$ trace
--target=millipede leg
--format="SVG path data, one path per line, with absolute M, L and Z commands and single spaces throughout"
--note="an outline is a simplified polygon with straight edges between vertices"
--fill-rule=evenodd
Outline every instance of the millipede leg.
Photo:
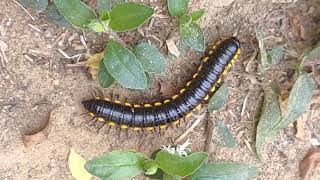
M 121 135 L 121 130 L 123 130 L 119 127 L 118 139 L 120 139 Z
M 104 123 L 97 129 L 97 133 L 99 133 L 102 128 L 106 125 L 106 122 L 102 122 Z
M 97 121 L 97 118 L 96 117 L 92 117 L 87 123 L 89 126 L 93 126 Z
M 83 113 L 78 114 L 80 115 L 79 116 L 89 115 L 87 114 L 90 112 L 87 111 Z
M 128 129 L 129 128 L 125 129 L 126 139 L 130 138 L 129 137 L 129 134 Z
M 112 126 L 108 125 L 107 124 L 107 129 L 106 134 L 109 134 L 109 132 Z

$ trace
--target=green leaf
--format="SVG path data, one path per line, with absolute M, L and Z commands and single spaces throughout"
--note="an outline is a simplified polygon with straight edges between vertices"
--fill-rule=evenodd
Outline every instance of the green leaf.
M 86 167 L 87 171 L 96 176 L 102 179 L 114 180 L 125 179 L 129 179 L 136 176 L 142 172 L 143 172 L 143 163 L 146 159 L 143 154 L 131 151 L 113 151 L 113 152 L 103 155 L 95 159 L 88 161 L 85 165 L 85 169 Z
M 202 10 L 197 10 L 191 13 L 192 21 L 196 22 L 197 21 L 204 15 L 205 11 L 201 9 Z
M 271 88 L 274 93 L 278 95 L 281 95 L 281 90 L 278 84 L 276 83 L 278 82 L 272 81 L 271 84 Z
M 104 61 L 101 61 L 99 66 L 98 77 L 100 85 L 104 88 L 108 88 L 109 87 L 113 84 L 115 80 L 114 79 L 108 72 L 103 62 Z
M 216 125 L 217 133 L 216 137 L 214 137 L 213 142 L 214 142 L 222 146 L 231 147 L 229 148 L 234 148 L 236 145 L 236 141 L 232 134 L 231 133 L 229 129 L 224 123 L 223 121 L 216 121 Z
M 260 51 L 260 55 L 261 59 L 262 67 L 265 68 L 268 66 L 268 59 L 266 49 L 265 50 L 263 39 L 264 39 L 264 35 L 261 29 L 256 29 L 256 35 L 258 42 Z
M 256 151 L 257 155 L 260 160 L 263 160 L 262 153 L 262 152 L 266 138 L 270 138 L 272 134 L 272 128 L 280 121 L 281 117 L 281 113 L 277 95 L 275 93 L 271 92 L 272 93 L 266 93 L 264 97 L 264 100 L 261 114 L 260 119 L 257 126 L 256 139 Z
M 143 89 L 147 88 L 147 79 L 143 69 L 143 67 L 139 61 L 131 51 L 124 47 L 119 43 L 113 40 L 110 40 L 107 45 L 106 50 L 103 61 L 107 70 L 110 74 L 118 83 L 127 88 L 134 89 Z
M 133 52 L 141 63 L 144 68 L 145 71 L 151 73 L 160 74 L 164 72 L 165 70 L 165 60 L 164 56 L 160 53 L 158 49 L 147 43 L 141 42 L 143 43 L 140 43 L 134 47 Z
M 120 4 L 115 6 L 110 13 L 110 16 L 111 20 L 109 26 L 112 30 L 119 32 L 122 32 L 130 30 L 137 28 L 143 24 L 154 14 L 154 10 L 152 8 L 139 3 L 128 2 L 130 3 L 126 3 Z
M 41 13 L 42 12 L 47 8 L 48 4 L 48 0 L 19 0 L 20 3 L 26 7 L 32 7 L 37 13 Z
M 274 65 L 278 64 L 283 60 L 284 56 L 284 52 L 285 50 L 283 45 L 278 45 L 271 49 L 272 50 L 267 51 L 267 56 L 268 64 L 270 65 Z
M 167 0 L 168 5 L 168 9 L 171 16 L 178 17 L 182 16 L 182 15 L 186 14 L 188 8 L 189 0 Z
M 98 0 L 97 6 L 99 11 L 99 15 L 102 11 L 106 10 L 110 11 L 112 7 L 118 4 L 120 4 L 126 2 L 126 0 Z
M 61 27 L 69 27 L 71 25 L 65 18 L 65 17 L 60 14 L 58 10 L 54 4 L 50 4 L 48 7 L 48 14 L 47 16 L 49 20 L 50 21 L 54 22 L 56 24 Z
M 313 95 L 313 91 L 315 88 L 315 84 L 314 80 L 310 78 L 307 74 L 303 74 L 298 77 L 290 93 L 287 104 L 286 110 L 286 114 L 276 126 L 275 124 L 274 130 L 280 129 L 285 127 L 296 120 L 296 119 L 306 111 Z
M 100 13 L 100 17 L 101 21 L 106 21 L 110 19 L 110 14 L 108 10 L 102 10 L 104 11 L 100 11 L 99 15 Z
M 180 20 L 180 24 L 183 26 L 190 26 L 188 25 L 192 22 L 192 18 L 191 15 L 186 14 L 186 15 L 181 16 Z
M 144 161 L 144 165 L 142 166 L 144 166 L 145 174 L 148 175 L 154 175 L 157 171 L 158 168 L 156 162 L 153 160 L 149 159 Z
M 238 163 L 226 162 L 225 163 L 221 163 L 207 164 L 204 165 L 200 168 L 193 174 L 189 176 L 189 180 L 213 180 L 211 179 L 218 180 L 248 180 L 253 178 L 253 177 L 258 175 L 257 168 L 253 165 L 246 164 L 242 163 Z
M 88 24 L 88 28 L 93 31 L 96 32 L 103 32 L 104 28 L 103 24 L 101 24 L 101 22 L 97 20 L 93 20 Z
M 54 3 L 58 9 L 61 15 L 62 15 L 73 25 L 78 28 L 83 29 L 88 29 L 88 24 L 92 21 L 90 20 L 96 19 L 96 16 L 93 10 L 81 1 L 79 0 L 54 0 Z
M 223 107 L 226 102 L 228 101 L 228 86 L 226 84 L 222 84 L 222 85 L 212 97 L 209 102 L 208 105 L 208 110 L 211 111 L 217 111 L 222 107 Z
M 168 174 L 164 174 L 163 176 L 163 180 L 181 180 L 181 178 L 176 176 L 173 176 Z
M 181 37 L 185 43 L 189 45 L 192 48 L 197 51 L 203 52 L 205 49 L 205 45 L 204 34 L 202 30 L 199 25 L 193 22 L 192 22 L 188 25 L 190 26 L 185 26 L 181 25 L 180 27 L 180 31 Z
M 204 162 L 207 159 L 208 155 L 206 152 L 200 152 L 194 153 L 186 157 L 182 157 L 175 154 L 171 154 L 167 152 L 163 151 L 159 151 L 156 156 L 155 160 L 156 162 L 158 167 L 166 173 L 175 176 L 183 177 L 187 176 L 191 174 L 199 168 Z
M 97 6 L 100 16 L 102 15 L 100 14 L 106 11 L 110 11 L 111 9 L 111 4 L 112 0 L 98 0 L 97 2 Z

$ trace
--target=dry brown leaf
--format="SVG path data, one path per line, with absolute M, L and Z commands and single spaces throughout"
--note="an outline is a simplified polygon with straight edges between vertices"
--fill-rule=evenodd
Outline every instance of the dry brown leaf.
M 41 130 L 33 134 L 29 135 L 23 135 L 22 138 L 23 143 L 26 148 L 33 146 L 37 144 L 39 144 L 45 141 L 47 138 L 50 132 L 51 126 L 51 122 L 50 113 L 48 119 L 46 126 Z
M 302 178 L 304 180 L 308 179 L 312 173 L 317 167 L 320 163 L 320 150 L 318 147 L 317 149 L 313 148 L 314 149 L 310 149 L 306 156 L 304 158 L 301 162 L 299 167 L 300 173 L 300 175 Z
M 297 119 L 296 124 L 297 134 L 296 132 L 296 137 L 300 139 L 301 140 L 305 141 L 309 141 L 311 138 L 311 133 L 307 128 L 307 122 L 310 115 L 310 112 L 308 111 L 304 113 Z
M 99 65 L 101 61 L 102 60 L 104 55 L 104 51 L 97 53 L 89 57 L 89 59 L 85 61 L 80 62 L 77 64 L 86 65 L 84 66 L 89 67 L 95 69 L 99 69 Z
M 89 68 L 88 71 L 91 76 L 93 80 L 96 80 L 98 75 L 98 69 L 93 68 Z
M 179 55 L 181 54 L 174 41 L 175 38 L 171 38 L 166 41 L 166 42 L 168 49 L 170 53 L 177 57 L 181 56 Z

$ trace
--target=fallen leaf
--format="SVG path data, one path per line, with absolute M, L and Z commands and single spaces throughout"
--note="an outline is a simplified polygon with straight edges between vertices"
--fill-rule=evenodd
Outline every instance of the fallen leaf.
M 300 178 L 301 176 L 303 180 L 309 179 L 310 176 L 320 163 L 320 149 L 318 148 L 316 149 L 312 148 L 314 149 L 310 149 L 306 156 L 304 158 L 301 162 L 299 167 L 300 173 Z
M 98 69 L 93 68 L 89 68 L 88 71 L 91 76 L 93 80 L 96 80 L 98 75 Z
M 80 65 L 86 65 L 84 66 L 89 67 L 95 69 L 99 69 L 99 65 L 101 60 L 103 59 L 104 55 L 104 51 L 97 53 L 89 57 L 90 58 L 85 61 L 79 62 Z
M 311 138 L 311 132 L 307 130 L 307 123 L 310 113 L 308 112 L 306 112 L 302 114 L 298 119 L 296 125 L 297 132 L 295 136 L 301 140 L 305 141 L 309 141 Z
M 87 171 L 84 167 L 86 162 L 86 160 L 81 156 L 74 151 L 74 149 L 70 148 L 70 151 L 68 159 L 68 163 L 69 169 L 73 177 L 77 180 L 90 180 L 92 177 L 93 176 L 89 173 Z
M 50 113 L 48 119 L 46 126 L 41 130 L 33 134 L 29 135 L 23 135 L 22 138 L 23 143 L 26 148 L 33 146 L 37 144 L 39 144 L 45 141 L 47 138 L 50 132 L 51 126 L 51 122 Z
M 166 41 L 166 42 L 168 49 L 170 53 L 177 57 L 181 56 L 179 55 L 181 54 L 174 41 L 175 38 L 171 38 Z

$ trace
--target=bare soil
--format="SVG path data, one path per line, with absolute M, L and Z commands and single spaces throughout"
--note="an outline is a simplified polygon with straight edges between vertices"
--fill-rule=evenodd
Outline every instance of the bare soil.
M 129 138 L 123 131 L 120 135 L 118 129 L 112 129 L 107 135 L 104 130 L 98 134 L 95 128 L 87 125 L 88 117 L 79 115 L 85 111 L 80 102 L 90 97 L 90 93 L 95 89 L 101 89 L 98 83 L 92 79 L 86 68 L 67 67 L 68 64 L 77 62 L 77 58 L 67 58 L 57 51 L 62 50 L 70 56 L 101 51 L 108 40 L 106 35 L 80 31 L 73 28 L 61 28 L 48 21 L 45 14 L 37 14 L 28 8 L 35 20 L 31 19 L 17 4 L 10 0 L 1 0 L 0 5 L 0 39 L 9 46 L 5 53 L 9 62 L 0 65 L 0 179 L 73 179 L 68 169 L 67 160 L 70 146 L 88 160 L 101 154 L 115 150 L 137 150 L 149 155 L 163 145 L 168 145 L 188 128 L 183 125 L 179 128 L 170 128 L 163 136 L 151 135 L 141 137 L 136 134 L 129 133 Z M 260 163 L 255 154 L 255 128 L 263 94 L 263 88 L 272 78 L 290 90 L 294 81 L 294 66 L 303 50 L 312 46 L 320 40 L 320 1 L 316 0 L 278 1 L 249 1 L 243 0 L 233 1 L 225 7 L 226 1 L 192 0 L 191 9 L 203 8 L 206 12 L 200 23 L 204 30 L 208 46 L 219 38 L 231 36 L 236 32 L 242 44 L 243 53 L 233 69 L 225 80 L 230 88 L 230 96 L 228 104 L 213 117 L 222 120 L 229 126 L 237 140 L 237 147 L 232 149 L 213 144 L 209 150 L 209 162 L 230 161 L 252 163 L 258 166 L 260 173 L 258 179 L 299 179 L 299 163 L 311 146 L 309 140 L 300 140 L 295 137 L 296 130 L 294 126 L 282 129 L 274 143 L 269 143 L 265 155 L 265 161 Z M 161 92 L 161 87 L 168 87 L 173 92 L 184 85 L 202 55 L 189 50 L 186 55 L 173 61 L 166 59 L 167 69 L 165 75 L 152 77 L 152 85 L 148 90 L 142 91 L 127 90 L 115 84 L 110 88 L 103 90 L 106 95 L 111 95 L 134 102 L 146 102 L 172 95 Z M 167 53 L 166 46 L 161 44 L 178 33 L 178 22 L 169 16 L 164 1 L 142 1 L 156 8 L 159 15 L 141 28 L 148 36 L 143 38 L 136 30 L 118 35 L 131 47 L 140 40 L 149 40 L 159 47 L 163 53 Z M 284 61 L 266 77 L 259 72 L 259 57 L 252 55 L 258 48 L 254 29 L 260 27 L 266 34 L 266 45 L 270 47 L 276 44 L 284 44 L 288 50 Z M 190 147 L 193 151 L 202 151 L 205 145 L 206 122 L 204 119 L 187 137 L 192 143 Z M 51 128 L 48 136 L 42 143 L 26 148 L 23 143 L 21 136 L 37 132 L 46 126 L 49 118 Z M 308 120 L 308 130 L 313 137 L 320 138 L 319 117 Z M 85 37 L 87 48 L 81 42 L 80 35 Z M 320 171 L 311 178 L 320 180 Z M 188 123 L 189 126 L 196 118 L 192 118 Z M 247 96 L 246 105 L 243 111 L 244 102 Z M 90 6 L 96 1 L 89 1 Z M 79 60 L 86 60 L 83 55 Z

